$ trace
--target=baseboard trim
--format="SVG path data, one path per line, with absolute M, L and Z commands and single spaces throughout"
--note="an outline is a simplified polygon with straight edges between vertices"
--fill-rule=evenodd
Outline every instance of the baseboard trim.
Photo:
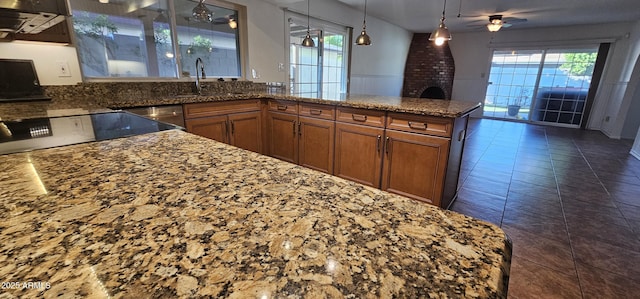
M 630 154 L 636 158 L 636 159 L 640 160 L 640 151 L 636 150 L 637 149 L 632 149 L 630 152 Z

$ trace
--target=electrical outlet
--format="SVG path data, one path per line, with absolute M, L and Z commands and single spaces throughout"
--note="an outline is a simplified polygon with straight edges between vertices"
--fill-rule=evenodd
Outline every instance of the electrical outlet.
M 280 72 L 284 72 L 285 70 L 285 68 L 284 63 L 278 63 L 278 71 Z
M 57 61 L 58 69 L 58 77 L 71 77 L 71 73 L 70 73 L 68 61 Z
M 610 118 L 610 116 L 606 116 L 604 120 L 605 122 L 609 122 Z

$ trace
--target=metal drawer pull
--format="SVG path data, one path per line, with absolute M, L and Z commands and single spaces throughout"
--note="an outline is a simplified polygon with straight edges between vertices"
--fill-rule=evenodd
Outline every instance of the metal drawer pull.
M 288 106 L 286 105 L 277 105 L 277 110 L 279 110 L 283 111 L 287 110 Z
M 234 135 L 234 130 L 235 132 L 234 127 L 234 121 L 232 120 L 230 121 L 231 125 L 231 135 Z
M 463 129 L 463 130 L 460 131 L 458 135 L 458 141 L 461 141 L 465 139 L 466 132 L 467 131 Z
M 322 110 L 314 109 L 310 109 L 310 114 L 313 115 L 320 115 L 322 114 Z
M 376 146 L 376 152 L 380 152 L 380 151 L 381 135 L 377 135 Z
M 411 129 L 422 130 L 426 130 L 427 128 L 427 124 L 425 123 L 417 123 L 409 121 L 408 124 Z
M 352 114 L 352 118 L 354 121 L 358 121 L 365 122 L 367 119 L 367 115 Z
M 385 152 L 388 154 L 390 151 L 390 137 L 386 137 Z
M 296 122 L 294 121 L 292 121 L 293 129 L 293 134 L 295 137 L 296 133 Z
M 302 136 L 301 126 L 301 122 L 298 122 L 298 135 L 301 136 Z

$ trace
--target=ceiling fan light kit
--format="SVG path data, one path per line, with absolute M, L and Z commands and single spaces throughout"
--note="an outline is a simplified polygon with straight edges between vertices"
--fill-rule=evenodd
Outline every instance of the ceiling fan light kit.
M 495 32 L 499 31 L 502 27 L 504 23 L 502 21 L 502 15 L 491 15 L 493 16 L 489 16 L 489 22 L 487 25 L 487 29 L 491 32 Z
M 444 2 L 444 4 L 443 11 L 438 28 L 432 32 L 429 38 L 430 41 L 434 41 L 435 45 L 439 46 L 443 45 L 445 41 L 449 41 L 453 38 L 452 37 L 448 29 L 444 23 L 445 19 L 446 0 Z
M 367 4 L 367 0 L 365 0 L 364 12 L 363 27 L 363 28 L 360 35 L 356 38 L 356 44 L 359 45 L 371 45 L 371 40 L 367 33 L 366 32 L 366 18 Z

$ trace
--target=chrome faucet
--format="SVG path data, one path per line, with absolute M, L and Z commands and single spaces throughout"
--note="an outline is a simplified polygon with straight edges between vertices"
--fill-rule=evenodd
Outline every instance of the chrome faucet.
M 200 83 L 200 72 L 201 74 L 202 79 L 206 79 L 206 75 L 204 67 L 204 63 L 200 57 L 199 56 L 196 60 L 196 83 L 195 81 L 197 93 L 200 95 L 202 94 L 202 86 Z

